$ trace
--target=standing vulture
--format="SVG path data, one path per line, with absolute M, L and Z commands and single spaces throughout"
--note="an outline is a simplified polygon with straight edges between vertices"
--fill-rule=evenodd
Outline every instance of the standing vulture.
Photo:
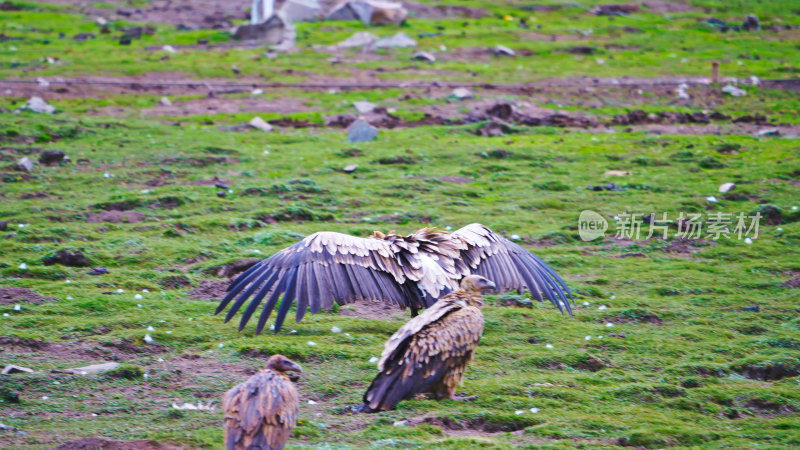
M 402 400 L 412 398 L 418 394 L 432 394 L 434 398 L 460 399 L 455 396 L 455 389 L 460 383 L 467 365 L 471 361 L 481 336 L 484 323 L 481 311 L 483 291 L 495 288 L 495 283 L 477 275 L 470 275 L 461 280 L 460 289 L 443 296 L 432 306 L 400 328 L 387 342 L 378 365 L 379 373 L 373 381 L 364 396 L 363 412 L 373 412 L 392 409 Z
M 253 376 L 247 381 L 229 390 L 223 397 L 223 408 L 225 412 L 225 445 L 228 450 L 279 450 L 284 448 L 296 423 L 299 409 L 299 398 L 297 390 L 285 372 L 290 371 L 303 372 L 300 366 L 282 355 L 276 354 L 268 359 L 265 370 Z
M 242 315 L 239 326 L 240 332 L 265 298 L 266 300 L 257 323 L 256 334 L 260 334 L 279 299 L 283 295 L 273 330 L 279 331 L 293 301 L 297 299 L 296 322 L 300 321 L 309 307 L 316 314 L 322 307 L 329 309 L 335 301 L 341 305 L 360 300 L 382 300 L 411 308 L 413 318 L 420 309 L 430 307 L 441 296 L 457 288 L 460 280 L 471 274 L 478 274 L 493 280 L 499 293 L 515 290 L 520 294 L 526 289 L 539 301 L 546 297 L 561 310 L 566 309 L 571 315 L 570 292 L 563 280 L 543 261 L 528 251 L 480 224 L 471 224 L 451 233 L 427 227 L 407 236 L 376 232 L 370 238 L 360 238 L 333 232 L 318 232 L 256 264 L 236 278 L 228 287 L 228 292 L 216 310 L 216 315 L 224 310 L 231 301 L 236 298 L 225 319 L 229 321 L 252 295 L 252 299 Z

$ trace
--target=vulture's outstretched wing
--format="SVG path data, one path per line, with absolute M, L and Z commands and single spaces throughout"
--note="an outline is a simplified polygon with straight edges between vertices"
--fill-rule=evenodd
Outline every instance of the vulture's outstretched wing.
M 462 275 L 477 274 L 491 280 L 496 284 L 498 293 L 517 291 L 521 294 L 526 288 L 538 301 L 543 301 L 542 294 L 563 312 L 565 308 L 572 315 L 570 300 L 572 296 L 565 282 L 546 263 L 529 251 L 480 224 L 475 223 L 466 226 L 452 233 L 451 237 L 462 242 L 460 259 L 456 261 L 458 270 Z
M 296 423 L 299 409 L 299 398 L 296 388 L 287 378 L 269 369 L 252 377 L 247 381 L 229 390 L 223 397 L 223 408 L 225 412 L 225 439 L 227 448 L 281 448 L 287 442 Z
M 228 322 L 252 295 L 251 301 L 241 317 L 239 328 L 240 332 L 265 298 L 255 333 L 261 333 L 271 313 L 282 296 L 275 324 L 275 332 L 280 329 L 293 301 L 297 300 L 296 321 L 300 321 L 309 307 L 312 313 L 332 307 L 333 301 L 343 305 L 358 300 L 383 300 L 418 309 L 430 306 L 441 295 L 457 287 L 457 280 L 462 277 L 457 274 L 451 259 L 430 252 L 440 246 L 450 253 L 458 254 L 445 233 L 422 229 L 414 235 L 403 237 L 391 234 L 382 238 L 360 238 L 333 232 L 318 232 L 258 263 L 235 279 L 228 288 L 229 292 L 221 302 L 215 313 L 221 312 L 236 297 L 224 321 Z
M 440 300 L 420 315 L 412 319 L 397 331 L 386 344 L 382 357 L 378 365 L 380 372 L 371 384 L 364 396 L 364 403 L 368 411 L 375 411 L 392 409 L 403 399 L 411 398 L 417 394 L 438 390 L 445 379 L 460 380 L 464 370 L 471 359 L 480 339 L 483 328 L 483 319 L 480 309 Z M 459 294 L 458 291 L 447 295 Z

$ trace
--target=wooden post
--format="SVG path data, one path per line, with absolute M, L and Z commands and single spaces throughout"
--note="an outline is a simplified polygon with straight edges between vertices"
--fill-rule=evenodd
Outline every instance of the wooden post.
M 719 79 L 719 62 L 717 61 L 712 61 L 712 82 L 715 84 L 719 84 L 720 80 Z

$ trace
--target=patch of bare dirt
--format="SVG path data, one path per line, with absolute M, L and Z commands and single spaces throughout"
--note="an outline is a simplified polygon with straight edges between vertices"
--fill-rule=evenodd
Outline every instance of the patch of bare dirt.
M 210 179 L 206 179 L 198 180 L 188 181 L 182 184 L 189 185 L 213 186 L 218 184 L 225 185 L 230 185 L 231 183 L 230 181 L 216 177 Z
M 208 97 L 197 99 L 166 106 L 161 105 L 141 110 L 141 114 L 145 116 L 172 116 L 214 114 L 228 114 L 244 112 L 258 112 L 287 114 L 317 110 L 306 105 L 304 100 L 295 98 L 266 99 L 260 98 L 239 98 Z
M 190 298 L 199 300 L 220 301 L 227 293 L 227 288 L 230 283 L 225 281 L 207 280 L 203 280 L 200 285 L 190 290 L 187 294 Z
M 146 216 L 141 213 L 133 211 L 127 211 L 110 210 L 97 213 L 87 213 L 87 222 L 92 223 L 108 222 L 111 223 L 137 223 L 142 221 Z
M 762 399 L 752 398 L 742 405 L 753 411 L 758 415 L 764 417 L 772 417 L 778 415 L 789 415 L 795 412 L 795 409 L 789 405 L 782 405 Z
M 373 319 L 381 319 L 381 320 L 405 317 L 407 313 L 396 305 L 387 302 L 375 301 L 356 301 L 356 302 L 340 307 L 339 315 L 354 317 Z
M 403 6 L 409 11 L 409 16 L 417 18 L 433 18 L 437 19 L 458 17 L 471 18 L 480 18 L 485 17 L 488 13 L 482 9 L 460 6 L 440 5 L 434 6 L 408 1 L 403 1 Z
M 99 449 L 106 450 L 180 450 L 184 448 L 170 444 L 148 440 L 120 441 L 110 440 L 98 437 L 88 437 L 65 443 L 54 448 L 54 450 L 95 450 Z
M 696 10 L 698 9 L 680 1 L 647 0 L 640 3 L 646 8 L 655 13 L 661 14 L 668 13 L 686 12 Z
M 94 362 L 106 360 L 115 361 L 123 361 L 133 359 L 145 355 L 164 353 L 169 350 L 168 346 L 161 344 L 145 344 L 141 345 L 120 340 L 102 343 L 101 342 L 77 340 L 72 342 L 52 343 L 38 340 L 6 336 L 0 336 L 0 345 L 4 346 L 5 350 L 11 352 L 28 354 L 28 359 L 36 361 L 52 362 L 53 358 L 69 361 L 85 361 Z
M 451 183 L 460 184 L 464 184 L 473 182 L 474 180 L 470 178 L 458 176 L 441 176 L 436 178 L 438 179 L 438 180 Z
M 781 284 L 781 286 L 796 289 L 800 289 L 800 276 L 795 276 L 795 277 Z
M 668 253 L 693 254 L 701 251 L 708 247 L 716 245 L 716 242 L 712 240 L 695 239 L 677 238 L 670 241 L 668 246 L 661 250 Z
M 29 289 L 21 288 L 10 287 L 6 288 L 0 288 L 0 304 L 6 305 L 19 303 L 40 304 L 46 301 L 57 301 L 57 298 L 43 296 Z

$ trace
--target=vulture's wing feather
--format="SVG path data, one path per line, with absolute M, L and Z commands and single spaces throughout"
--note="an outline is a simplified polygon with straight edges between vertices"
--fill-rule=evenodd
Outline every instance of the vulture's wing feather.
M 477 346 L 483 329 L 483 320 L 480 310 L 475 307 L 463 307 L 457 304 L 440 300 L 431 307 L 410 321 L 394 334 L 386 344 L 379 366 L 380 373 L 373 381 L 364 396 L 364 402 L 372 410 L 380 410 L 391 409 L 403 399 L 410 398 L 419 393 L 429 392 L 447 376 L 452 376 L 453 371 L 461 371 L 472 358 L 474 350 Z
M 465 276 L 471 274 L 482 275 L 496 284 L 498 293 L 513 291 L 521 292 L 527 289 L 535 299 L 542 301 L 544 296 L 563 312 L 565 309 L 571 316 L 572 312 L 570 301 L 572 297 L 569 289 L 561 277 L 542 260 L 524 248 L 493 232 L 483 225 L 475 223 L 464 227 L 450 234 L 453 239 L 461 242 L 461 256 L 456 268 Z
M 247 381 L 229 390 L 223 397 L 223 408 L 225 412 L 225 445 L 234 444 L 239 448 L 281 448 L 290 437 L 292 429 L 296 423 L 299 409 L 299 398 L 296 388 L 287 378 L 270 370 L 267 370 L 253 376 Z
M 417 242 L 415 238 L 426 239 L 427 233 L 417 233 L 407 241 L 395 235 L 393 239 L 360 238 L 333 232 L 318 232 L 262 261 L 237 277 L 228 288 L 228 292 L 217 308 L 217 315 L 233 302 L 224 322 L 231 320 L 247 301 L 252 297 L 241 318 L 239 329 L 243 329 L 264 300 L 255 333 L 261 333 L 279 300 L 283 297 L 277 312 L 275 331 L 280 330 L 293 302 L 297 301 L 296 320 L 300 321 L 308 309 L 315 313 L 324 308 L 329 309 L 334 301 L 341 305 L 360 300 L 388 301 L 406 307 L 422 308 L 428 306 L 434 299 L 454 286 L 458 277 L 454 271 L 447 272 L 421 246 L 436 246 L 436 241 Z M 428 233 L 441 241 L 438 234 Z

